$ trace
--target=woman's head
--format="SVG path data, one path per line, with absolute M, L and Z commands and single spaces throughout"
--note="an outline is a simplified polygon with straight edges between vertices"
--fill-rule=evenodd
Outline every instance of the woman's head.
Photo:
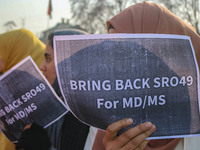
M 141 2 L 143 3 L 138 3 L 129 7 L 108 21 L 107 22 L 107 29 L 109 29 L 110 25 L 111 24 L 116 31 L 116 32 L 121 33 L 153 33 L 172 34 L 184 34 L 185 32 L 185 28 L 189 28 L 186 30 L 191 30 L 195 33 L 194 28 L 193 28 L 184 22 L 179 18 L 167 9 L 160 5 L 154 3 L 146 2 Z
M 68 29 L 64 30 L 58 30 L 54 32 L 53 32 L 48 35 L 47 44 L 51 44 L 50 45 L 53 49 L 53 37 L 57 35 L 78 35 L 87 34 L 87 32 L 81 30 L 75 29 Z
M 4 73 L 5 72 L 25 58 L 30 55 L 39 67 L 44 58 L 44 55 L 45 45 L 31 32 L 25 29 L 21 29 L 19 30 L 15 30 L 1 34 L 0 35 L 0 55 L 4 64 L 1 71 Z
M 190 36 L 190 37 L 192 41 L 196 56 L 200 56 L 200 38 L 198 34 L 196 32 L 193 27 L 184 22 L 179 18 L 167 9 L 160 5 L 154 3 L 146 2 L 142 2 L 131 6 L 112 18 L 106 23 L 107 25 L 107 29 L 109 33 L 141 33 L 170 34 L 185 35 Z M 200 67 L 200 57 L 197 57 L 197 60 Z
M 75 29 L 68 29 L 64 30 L 59 30 L 49 34 L 47 41 L 45 52 L 45 59 L 42 63 L 40 67 L 40 68 L 43 72 L 43 73 L 51 85 L 54 83 L 56 77 L 56 73 L 54 61 L 54 57 L 53 44 L 53 37 L 56 35 L 75 35 L 88 34 L 84 31 Z

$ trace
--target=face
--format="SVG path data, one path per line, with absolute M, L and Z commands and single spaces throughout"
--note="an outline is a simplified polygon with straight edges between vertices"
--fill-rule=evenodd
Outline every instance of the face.
M 51 85 L 53 84 L 56 77 L 56 73 L 54 61 L 54 53 L 52 48 L 50 44 L 48 43 L 46 46 L 45 55 L 45 59 L 42 63 L 40 67 L 40 69 L 43 73 L 44 75 L 47 79 Z

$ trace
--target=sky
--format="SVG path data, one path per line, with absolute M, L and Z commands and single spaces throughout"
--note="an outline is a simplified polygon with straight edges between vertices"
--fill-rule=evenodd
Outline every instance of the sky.
M 51 0 L 52 4 L 52 19 L 49 19 L 49 17 L 47 14 L 49 0 L 0 0 L 0 34 L 6 32 L 6 27 L 3 25 L 9 21 L 14 21 L 17 26 L 13 29 L 19 29 L 23 27 L 31 31 L 39 37 L 42 31 L 43 31 L 54 26 L 59 22 L 61 22 L 62 17 L 66 19 L 64 20 L 70 19 L 71 15 L 70 10 L 70 6 L 68 0 Z

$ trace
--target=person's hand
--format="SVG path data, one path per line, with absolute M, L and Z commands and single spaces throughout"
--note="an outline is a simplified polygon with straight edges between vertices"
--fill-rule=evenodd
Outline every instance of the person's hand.
M 107 150 L 135 150 L 139 149 L 140 150 L 144 149 L 149 141 L 145 139 L 150 136 L 156 129 L 155 125 L 154 125 L 150 122 L 146 122 L 138 125 L 122 133 L 121 135 L 117 136 L 118 131 L 119 131 L 124 128 L 130 126 L 133 122 L 133 120 L 131 119 L 125 119 L 118 121 L 111 124 L 107 127 L 105 135 L 103 139 L 103 143 L 106 149 Z

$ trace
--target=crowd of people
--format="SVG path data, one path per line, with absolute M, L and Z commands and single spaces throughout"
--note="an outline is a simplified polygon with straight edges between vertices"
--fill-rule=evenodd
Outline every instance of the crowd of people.
M 12 143 L 0 132 L 0 150 L 7 150 L 21 149 L 30 150 L 68 150 L 66 149 L 79 150 L 83 149 L 86 150 L 94 149 L 92 150 L 131 150 L 135 149 L 154 150 L 197 150 L 200 139 L 200 137 L 178 138 L 168 139 L 146 140 L 152 133 L 156 131 L 156 125 L 152 122 L 145 122 L 134 127 L 126 131 L 119 135 L 120 130 L 133 124 L 135 118 L 126 118 L 110 124 L 105 131 L 94 128 L 84 124 L 77 119 L 70 111 L 68 113 L 46 129 L 45 129 L 34 123 L 29 127 L 23 131 L 18 143 Z M 190 36 L 193 45 L 197 60 L 198 66 L 200 66 L 200 37 L 197 33 L 194 28 L 183 21 L 167 9 L 160 5 L 148 2 L 141 2 L 133 5 L 124 10 L 106 22 L 108 34 L 121 33 L 136 33 L 140 34 L 145 33 L 185 35 Z M 0 35 L 0 71 L 2 74 L 9 70 L 13 66 L 29 55 L 31 56 L 61 99 L 62 97 L 58 84 L 56 73 L 54 60 L 53 39 L 54 35 L 70 35 L 89 34 L 84 31 L 76 30 L 72 29 L 56 31 L 50 34 L 47 40 L 46 46 L 32 33 L 30 31 L 23 29 L 8 32 Z

